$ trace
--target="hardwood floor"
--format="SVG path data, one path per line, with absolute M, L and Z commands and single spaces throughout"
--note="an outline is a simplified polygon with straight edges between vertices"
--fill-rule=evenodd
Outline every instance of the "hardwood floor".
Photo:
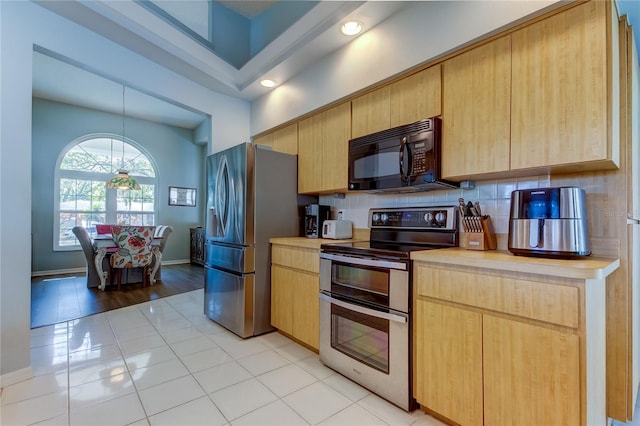
M 198 289 L 204 288 L 204 267 L 192 264 L 162 265 L 162 280 L 153 285 L 142 288 L 142 283 L 123 284 L 119 292 L 115 285 L 106 287 L 105 291 L 86 287 L 86 276 L 66 275 L 39 277 L 32 278 L 31 287 L 31 329 L 83 317 L 139 303 Z

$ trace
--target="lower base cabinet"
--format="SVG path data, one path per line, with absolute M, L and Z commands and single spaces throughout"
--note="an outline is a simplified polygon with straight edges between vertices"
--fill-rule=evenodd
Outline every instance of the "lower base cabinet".
M 417 299 L 415 309 L 415 320 L 417 336 L 416 351 L 415 398 L 430 409 L 462 425 L 482 425 L 483 414 L 482 383 L 482 316 L 478 313 Z
M 276 265 L 272 265 L 272 325 L 302 342 L 316 349 L 319 349 L 319 276 L 309 273 L 299 272 Z
M 271 324 L 278 329 L 297 340 L 316 350 L 319 348 L 319 250 L 304 249 L 287 246 L 272 245 L 271 284 Z
M 416 360 L 420 373 L 416 375 L 415 398 L 430 409 L 462 425 L 483 425 L 483 417 L 485 425 L 580 425 L 579 337 L 575 335 L 441 304 L 418 300 L 416 304 L 415 316 L 421 336 L 416 345 Z
M 486 425 L 580 425 L 580 369 L 579 336 L 515 321 L 483 315 L 484 420 Z
M 558 277 L 486 269 L 486 274 L 479 273 L 480 269 L 414 262 L 414 396 L 424 409 L 461 425 L 517 426 L 606 424 L 605 349 L 605 277 L 585 278 Z

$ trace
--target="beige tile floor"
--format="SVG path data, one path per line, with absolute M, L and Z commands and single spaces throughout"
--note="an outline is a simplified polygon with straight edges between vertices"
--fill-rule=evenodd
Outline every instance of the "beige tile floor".
M 0 425 L 20 425 L 284 425 L 441 425 L 441 423 L 419 411 L 407 413 L 322 365 L 316 354 L 275 332 L 243 341 L 203 315 L 203 289 L 190 292 L 32 330 L 31 341 L 31 364 L 34 371 L 34 378 L 2 389 L 0 396 Z

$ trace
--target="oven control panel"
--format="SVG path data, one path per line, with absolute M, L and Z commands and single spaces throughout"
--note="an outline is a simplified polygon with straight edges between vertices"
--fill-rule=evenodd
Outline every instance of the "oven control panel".
M 435 207 L 390 208 L 374 208 L 369 211 L 369 221 L 371 228 L 392 228 L 415 229 L 423 229 L 446 230 L 453 231 L 457 229 L 456 213 L 458 209 L 454 206 L 439 206 Z

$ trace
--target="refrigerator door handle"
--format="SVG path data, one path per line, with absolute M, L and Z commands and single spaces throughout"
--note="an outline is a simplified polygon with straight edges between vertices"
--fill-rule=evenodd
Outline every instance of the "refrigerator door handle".
M 223 156 L 220 165 L 216 182 L 216 193 L 214 197 L 214 214 L 216 218 L 216 237 L 225 237 L 228 229 L 229 212 L 232 202 L 230 199 L 232 192 L 231 183 L 229 173 L 229 168 L 226 156 Z
M 208 213 L 208 227 L 207 225 L 208 232 L 207 237 L 219 237 L 219 225 L 215 207 L 210 207 Z

